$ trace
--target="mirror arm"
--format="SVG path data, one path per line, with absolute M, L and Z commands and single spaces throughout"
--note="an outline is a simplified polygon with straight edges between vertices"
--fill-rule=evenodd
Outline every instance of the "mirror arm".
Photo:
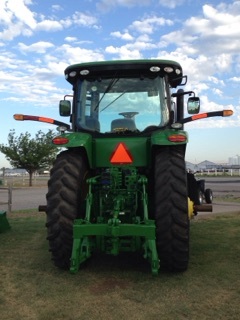
M 14 114 L 14 119 L 18 121 L 27 121 L 25 120 L 33 121 L 37 121 L 47 123 L 53 124 L 54 125 L 66 127 L 67 131 L 68 130 L 70 129 L 70 125 L 54 119 L 45 117 L 36 116 L 28 115 L 18 114 Z
M 234 113 L 233 112 L 232 110 L 224 110 L 220 111 L 216 111 L 204 113 L 193 115 L 193 116 L 182 119 L 181 119 L 178 121 L 177 122 L 182 124 L 193 121 L 201 119 L 213 117 L 218 116 L 227 117 L 225 116 L 230 116 Z
M 190 97 L 193 93 L 194 97 L 195 97 L 195 93 L 192 91 L 182 91 L 184 92 L 179 92 L 173 93 L 172 92 L 171 97 L 177 97 L 182 96 L 188 94 L 189 94 Z
M 64 95 L 64 100 L 66 100 L 66 97 L 70 97 L 73 98 L 73 95 L 67 94 L 68 95 Z

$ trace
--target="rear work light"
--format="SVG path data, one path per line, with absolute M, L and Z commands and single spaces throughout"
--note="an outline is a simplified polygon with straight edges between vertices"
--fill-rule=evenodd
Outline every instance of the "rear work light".
M 187 138 L 185 135 L 179 134 L 173 134 L 169 136 L 168 135 L 168 140 L 171 142 L 184 142 L 188 139 Z
M 67 144 L 69 141 L 69 139 L 65 137 L 58 136 L 54 138 L 53 138 L 52 142 L 54 142 L 52 143 L 56 145 L 60 145 Z

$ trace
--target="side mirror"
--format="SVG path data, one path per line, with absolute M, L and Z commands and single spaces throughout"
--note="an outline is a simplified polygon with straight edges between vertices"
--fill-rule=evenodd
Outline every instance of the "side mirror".
M 59 110 L 60 116 L 62 116 L 66 117 L 70 116 L 71 110 L 71 102 L 68 100 L 60 100 L 59 106 Z
M 197 97 L 189 97 L 188 99 L 187 106 L 187 110 L 189 114 L 198 114 L 200 110 L 200 99 Z

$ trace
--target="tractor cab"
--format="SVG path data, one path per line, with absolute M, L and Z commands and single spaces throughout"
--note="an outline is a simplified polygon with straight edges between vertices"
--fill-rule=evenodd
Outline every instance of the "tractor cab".
M 166 60 L 138 60 L 136 61 L 120 61 L 100 62 L 72 65 L 65 70 L 65 77 L 73 86 L 74 95 L 72 101 L 65 99 L 60 102 L 60 114 L 63 116 L 71 116 L 72 125 L 73 131 L 81 131 L 99 134 L 133 134 L 165 128 L 172 124 L 177 118 L 176 106 L 171 95 L 171 88 L 176 88 L 186 77 L 182 77 L 182 68 L 178 63 Z M 193 102 L 191 105 L 193 111 Z

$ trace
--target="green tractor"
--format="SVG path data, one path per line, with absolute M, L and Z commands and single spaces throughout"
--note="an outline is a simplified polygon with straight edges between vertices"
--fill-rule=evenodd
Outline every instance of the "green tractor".
M 18 120 L 32 120 L 48 122 L 58 125 L 59 134 L 53 140 L 53 144 L 66 149 L 59 154 L 52 168 L 48 185 L 47 204 L 39 209 L 46 212 L 49 247 L 55 266 L 76 273 L 83 262 L 96 252 L 117 255 L 122 252 L 140 252 L 150 262 L 152 274 L 158 274 L 159 268 L 171 271 L 183 271 L 187 269 L 189 260 L 189 219 L 199 211 L 209 211 L 212 205 L 198 205 L 194 201 L 197 190 L 188 175 L 185 166 L 185 155 L 188 136 L 183 125 L 190 121 L 213 116 L 227 116 L 232 114 L 231 110 L 219 111 L 199 114 L 200 102 L 193 91 L 171 90 L 187 83 L 187 77 L 183 75 L 181 66 L 177 62 L 165 60 L 131 60 L 127 61 L 106 61 L 77 64 L 69 66 L 65 71 L 65 78 L 73 87 L 73 95 L 66 95 L 60 103 L 60 116 L 70 117 L 70 125 L 56 120 L 34 116 L 20 115 L 13 116 Z M 187 109 L 190 116 L 184 119 L 184 95 L 188 95 Z

